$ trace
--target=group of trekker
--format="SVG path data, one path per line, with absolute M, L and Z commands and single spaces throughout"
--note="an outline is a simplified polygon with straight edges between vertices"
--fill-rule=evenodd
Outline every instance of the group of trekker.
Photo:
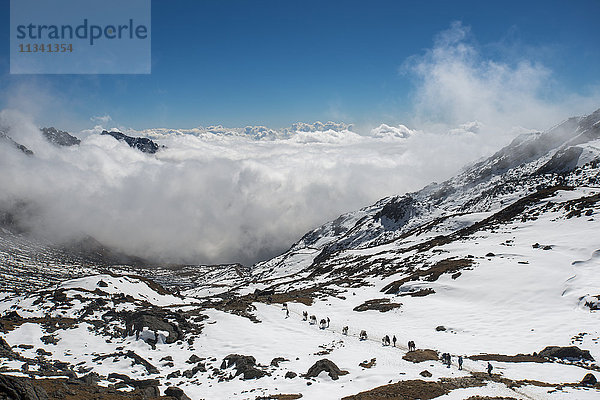
M 382 346 L 391 346 L 396 347 L 397 339 L 393 334 L 391 340 L 389 335 L 385 335 L 382 339 Z M 449 353 L 443 353 L 441 356 L 441 360 L 443 364 L 450 368 L 452 361 L 452 355 Z M 309 321 L 309 324 L 316 325 L 317 320 L 315 315 L 311 315 L 310 318 L 307 311 L 303 311 L 303 321 Z M 329 328 L 330 322 L 329 316 L 325 319 L 321 319 L 319 325 L 320 329 Z M 361 330 L 359 336 L 359 340 L 363 341 L 369 339 L 366 330 Z M 408 341 L 408 352 L 417 350 L 416 349 L 415 341 Z M 457 361 L 459 370 L 463 370 L 463 357 L 458 355 Z M 489 376 L 492 375 L 493 366 L 488 361 L 487 370 Z M 345 325 L 342 329 L 342 335 L 347 336 L 349 331 L 349 327 Z M 289 318 L 289 310 L 287 304 L 283 302 L 283 307 L 286 312 L 286 318 Z

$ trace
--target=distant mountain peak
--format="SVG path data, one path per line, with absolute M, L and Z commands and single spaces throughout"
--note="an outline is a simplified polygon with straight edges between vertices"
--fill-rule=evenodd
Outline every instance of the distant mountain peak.
M 35 153 L 29 149 L 25 146 L 15 141 L 3 131 L 0 131 L 0 141 L 3 141 L 8 143 L 17 149 L 18 149 L 28 156 L 31 156 Z
M 126 142 L 130 147 L 135 148 L 145 153 L 153 154 L 158 151 L 159 147 L 155 142 L 148 138 L 136 137 L 129 136 L 117 131 L 108 131 L 104 130 L 100 135 L 107 135 L 111 136 L 117 140 Z
M 56 145 L 63 146 L 71 146 L 80 144 L 81 140 L 65 131 L 59 130 L 53 127 L 45 127 L 40 130 L 47 140 Z

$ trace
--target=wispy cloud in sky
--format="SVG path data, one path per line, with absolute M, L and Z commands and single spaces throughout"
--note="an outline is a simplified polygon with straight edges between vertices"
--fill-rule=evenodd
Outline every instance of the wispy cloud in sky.
M 476 120 L 481 121 L 486 128 L 482 132 L 496 135 L 511 134 L 511 128 L 520 127 L 532 129 L 545 129 L 558 119 L 584 112 L 592 112 L 600 103 L 600 91 L 592 86 L 587 94 L 570 92 L 561 87 L 560 82 L 556 82 L 552 71 L 540 62 L 520 57 L 510 60 L 487 58 L 480 50 L 468 27 L 459 22 L 453 22 L 451 27 L 436 36 L 433 47 L 420 54 L 409 57 L 401 67 L 401 73 L 410 75 L 415 81 L 414 102 L 414 122 L 422 128 L 443 129 Z

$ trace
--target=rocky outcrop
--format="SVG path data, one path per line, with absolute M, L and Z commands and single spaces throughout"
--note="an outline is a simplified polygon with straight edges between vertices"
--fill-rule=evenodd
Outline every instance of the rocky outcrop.
M 47 394 L 43 388 L 33 384 L 29 380 L 7 375 L 0 375 L 0 400 L 48 400 Z
M 34 153 L 25 146 L 16 142 L 9 136 L 5 133 L 1 131 L 0 132 L 0 141 L 6 142 L 13 146 L 14 147 L 20 150 L 25 154 L 31 157 Z
M 46 128 L 41 128 L 41 132 L 46 139 L 53 144 L 60 146 L 71 146 L 80 144 L 81 140 L 71 135 L 67 132 L 59 130 L 53 127 L 44 127 Z
M 594 360 L 589 351 L 580 349 L 576 346 L 561 347 L 559 346 L 549 346 L 540 351 L 538 355 L 545 358 L 554 358 L 572 360 L 583 360 L 594 361 Z
M 191 400 L 184 392 L 183 390 L 177 387 L 170 387 L 165 390 L 165 395 L 172 397 L 178 400 Z
M 326 359 L 322 359 L 317 361 L 310 367 L 305 376 L 305 377 L 310 378 L 314 378 L 318 376 L 321 372 L 325 372 L 329 375 L 332 380 L 336 380 L 340 377 L 349 373 L 346 371 L 340 370 L 338 366 L 330 360 Z
M 14 353 L 10 345 L 1 337 L 0 338 L 0 357 L 3 358 L 13 359 L 17 359 L 20 357 L 15 353 Z
M 129 136 L 117 131 L 104 131 L 100 134 L 104 135 L 108 135 L 120 141 L 124 141 L 131 147 L 139 150 L 145 153 L 153 154 L 157 152 L 159 148 L 157 144 L 150 139 L 146 138 L 134 137 Z
M 236 371 L 235 376 L 243 375 L 243 380 L 252 379 L 257 379 L 261 378 L 267 374 L 265 372 L 257 368 L 256 360 L 253 356 L 249 356 L 236 354 L 230 354 L 224 358 L 221 368 L 222 369 L 228 368 L 234 366 Z

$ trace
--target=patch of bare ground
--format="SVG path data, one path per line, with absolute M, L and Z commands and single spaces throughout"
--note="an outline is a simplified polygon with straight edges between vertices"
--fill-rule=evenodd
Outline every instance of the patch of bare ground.
M 399 308 L 403 305 L 400 303 L 395 303 L 391 302 L 389 298 L 383 298 L 379 299 L 373 299 L 365 301 L 364 303 L 358 306 L 354 307 L 353 311 L 361 312 L 369 310 L 376 310 L 382 312 L 386 312 L 392 310 L 396 308 Z
M 260 323 L 261 321 L 257 319 L 253 313 L 256 309 L 252 304 L 251 300 L 246 296 L 242 297 L 234 297 L 225 299 L 220 302 L 215 304 L 211 304 L 209 307 L 247 318 L 255 323 Z
M 294 400 L 299 399 L 303 397 L 302 394 L 273 394 L 275 395 L 262 396 L 256 397 L 256 400 Z
M 395 281 L 387 285 L 381 290 L 387 294 L 397 294 L 401 286 L 408 282 L 422 280 L 430 282 L 435 282 L 443 273 L 455 273 L 463 269 L 470 268 L 473 264 L 473 260 L 466 258 L 449 258 L 440 261 L 428 268 L 420 269 L 415 271 L 405 278 Z
M 550 362 L 546 359 L 538 356 L 536 356 L 525 354 L 519 354 L 512 356 L 508 355 L 494 354 L 481 354 L 477 355 L 466 357 L 472 360 L 479 361 L 486 361 L 509 362 L 515 363 L 528 362 L 541 363 Z
M 433 399 L 446 394 L 453 390 L 461 388 L 478 387 L 486 385 L 483 379 L 472 377 L 462 377 L 460 378 L 451 378 L 441 379 L 436 382 L 417 380 L 408 380 L 382 386 L 350 396 L 345 397 L 341 400 L 418 400 L 416 399 L 424 400 Z
M 314 297 L 319 297 L 317 291 L 321 288 L 317 287 L 299 290 L 294 290 L 286 292 L 275 292 L 275 290 L 270 290 L 256 291 L 253 295 L 249 295 L 253 301 L 265 303 L 279 303 L 296 302 L 308 306 L 312 305 Z
M 418 363 L 431 360 L 436 361 L 439 359 L 438 353 L 434 350 L 428 349 L 418 349 L 416 350 L 407 352 L 402 358 L 407 361 L 413 362 L 414 363 Z

